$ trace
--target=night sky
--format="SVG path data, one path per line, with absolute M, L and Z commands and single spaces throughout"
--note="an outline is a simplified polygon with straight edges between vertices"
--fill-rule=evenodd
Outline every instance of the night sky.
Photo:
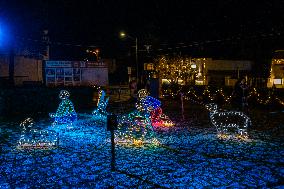
M 103 57 L 114 57 L 121 56 L 129 51 L 134 44 L 131 40 L 121 40 L 118 36 L 119 31 L 123 30 L 129 34 L 139 39 L 139 51 L 145 51 L 145 45 L 151 45 L 151 54 L 185 54 L 195 56 L 204 56 L 249 59 L 253 59 L 257 56 L 265 54 L 270 55 L 273 50 L 284 48 L 284 2 L 279 0 L 252 1 L 248 0 L 178 0 L 174 1 L 136 0 L 120 0 L 64 1 L 60 0 L 48 1 L 22 1 L 0 0 L 0 22 L 8 28 L 15 41 L 27 41 L 34 43 L 41 43 L 41 31 L 46 28 L 49 30 L 51 45 L 51 57 L 56 58 L 79 58 L 84 55 L 84 50 L 92 46 L 100 48 Z

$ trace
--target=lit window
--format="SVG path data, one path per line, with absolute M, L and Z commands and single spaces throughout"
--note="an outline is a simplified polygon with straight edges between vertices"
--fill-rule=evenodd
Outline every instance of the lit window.
M 282 83 L 282 79 L 274 79 L 273 83 L 276 84 L 277 84 L 281 85 Z
M 197 65 L 196 67 L 196 64 L 192 64 L 191 67 L 192 69 L 196 69 Z

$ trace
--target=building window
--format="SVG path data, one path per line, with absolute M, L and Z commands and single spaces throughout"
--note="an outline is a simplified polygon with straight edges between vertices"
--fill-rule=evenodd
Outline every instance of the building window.
M 278 85 L 282 85 L 282 79 L 274 79 L 273 82 L 274 84 Z

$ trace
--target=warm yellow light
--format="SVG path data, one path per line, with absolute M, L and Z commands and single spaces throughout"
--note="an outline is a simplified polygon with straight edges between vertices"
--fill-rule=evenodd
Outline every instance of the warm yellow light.
M 125 36 L 126 38 L 126 33 L 122 32 L 120 32 L 120 37 L 124 38 Z
M 224 134 L 219 134 L 216 136 L 220 139 L 228 139 L 230 137 L 228 135 Z
M 138 140 L 135 139 L 134 138 L 133 143 L 135 146 L 139 146 L 143 145 L 143 141 L 142 140 Z

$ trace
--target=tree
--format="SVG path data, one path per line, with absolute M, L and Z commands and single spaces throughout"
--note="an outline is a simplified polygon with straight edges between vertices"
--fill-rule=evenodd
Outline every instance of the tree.
M 183 82 L 187 83 L 188 81 L 193 79 L 193 77 L 194 73 L 195 73 L 193 68 L 191 68 L 192 64 L 192 62 L 190 58 L 185 58 L 180 56 L 169 58 L 171 57 L 162 56 L 156 60 L 157 70 L 158 68 L 160 78 L 165 79 L 167 79 L 170 83 L 171 84 L 178 84 L 178 80 L 183 80 Z

